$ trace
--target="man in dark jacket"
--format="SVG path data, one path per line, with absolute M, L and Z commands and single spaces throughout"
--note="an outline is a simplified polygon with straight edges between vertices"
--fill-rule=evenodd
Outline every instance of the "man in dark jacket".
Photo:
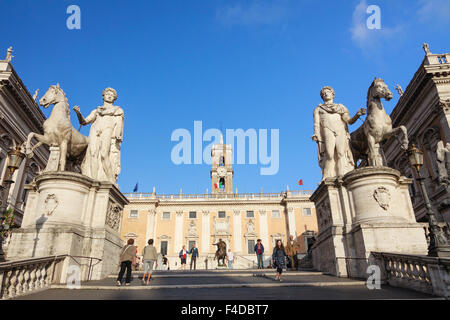
M 190 251 L 189 252 L 191 255 L 190 270 L 192 270 L 192 266 L 194 263 L 194 270 L 196 270 L 196 260 L 199 255 L 198 250 L 198 248 L 196 248 L 196 244 L 193 244 L 193 245 Z
M 257 256 L 258 265 L 258 269 L 262 269 L 264 268 L 263 263 L 263 259 L 264 247 L 262 244 L 261 239 L 257 239 L 257 244 L 255 245 L 254 250 Z

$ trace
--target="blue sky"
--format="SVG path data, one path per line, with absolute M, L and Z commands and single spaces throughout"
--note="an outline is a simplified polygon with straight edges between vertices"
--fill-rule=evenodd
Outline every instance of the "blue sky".
M 424 57 L 422 42 L 428 42 L 433 53 L 450 52 L 450 0 L 351 1 L 275 0 L 202 0 L 132 1 L 8 1 L 0 0 L 0 56 L 12 45 L 14 49 L 14 68 L 32 94 L 39 87 L 41 97 L 49 86 L 58 82 L 66 93 L 70 106 L 79 105 L 84 116 L 102 103 L 101 92 L 106 87 L 115 87 L 120 98 L 115 102 L 125 110 L 125 130 L 122 148 L 122 172 L 118 181 L 122 191 L 129 192 L 139 180 L 139 191 L 149 191 L 155 186 L 157 193 L 178 193 L 181 187 L 184 193 L 203 193 L 210 188 L 210 165 L 174 165 L 171 160 L 171 150 L 177 144 L 169 139 L 176 128 L 184 128 L 193 132 L 194 121 L 201 120 L 204 128 L 241 129 L 280 129 L 279 172 L 275 175 L 260 175 L 260 165 L 235 165 L 234 187 L 243 192 L 279 192 L 289 185 L 291 189 L 298 189 L 297 180 L 304 179 L 304 189 L 315 189 L 322 176 L 317 163 L 316 145 L 310 138 L 313 133 L 312 110 L 321 101 L 319 91 L 326 84 L 336 89 L 336 101 L 345 104 L 352 114 L 364 106 L 367 89 L 375 76 L 382 77 L 391 88 L 398 83 L 405 89 Z M 381 8 L 381 30 L 366 29 L 366 7 L 373 4 Z M 81 30 L 69 30 L 66 26 L 67 6 L 77 4 L 81 10 Z M 389 113 L 400 97 L 394 91 L 394 99 L 384 104 Z M 72 121 L 78 129 L 76 117 L 72 111 Z M 362 123 L 358 121 L 350 130 L 354 130 Z M 81 130 L 87 136 L 89 127 Z

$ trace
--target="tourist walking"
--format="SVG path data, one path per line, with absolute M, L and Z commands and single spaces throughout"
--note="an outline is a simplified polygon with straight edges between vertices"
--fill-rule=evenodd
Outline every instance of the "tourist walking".
M 275 279 L 281 282 L 281 276 L 284 266 L 285 268 L 286 256 L 286 252 L 283 245 L 281 240 L 277 240 L 276 245 L 273 250 L 272 259 L 274 267 L 276 267 L 277 271 L 277 273 Z
M 149 284 L 151 277 L 152 270 L 155 263 L 156 261 L 156 267 L 158 266 L 157 261 L 157 253 L 156 249 L 153 245 L 154 241 L 153 239 L 149 239 L 148 241 L 148 245 L 144 247 L 143 252 L 142 252 L 144 268 L 144 272 L 142 280 L 142 284 Z M 147 273 L 148 275 L 147 280 L 145 280 Z
M 264 247 L 261 241 L 261 239 L 257 239 L 257 244 L 255 244 L 254 250 L 257 256 L 258 268 L 259 269 L 263 269 L 264 267 L 263 263 L 263 259 Z
M 229 249 L 227 254 L 228 266 L 229 269 L 233 269 L 234 254 L 231 251 L 231 249 Z
M 166 270 L 170 270 L 170 267 L 168 258 L 164 255 L 162 257 L 162 262 L 166 269 Z
M 197 249 L 196 244 L 194 244 L 189 252 L 189 253 L 191 256 L 190 266 L 190 270 L 192 270 L 192 265 L 194 265 L 194 270 L 196 270 L 196 260 L 199 255 L 198 251 L 198 247 Z
M 132 266 L 136 264 L 136 255 L 137 249 L 134 245 L 134 239 L 129 239 L 126 244 L 122 249 L 119 260 L 120 264 L 120 271 L 117 280 L 117 285 L 120 286 L 122 281 L 123 276 L 126 269 L 126 274 L 125 285 L 129 285 L 131 280 Z
M 298 266 L 298 259 L 297 255 L 299 250 L 299 245 L 292 235 L 290 235 L 289 240 L 286 246 L 286 254 L 288 255 L 290 262 L 291 270 L 297 270 Z
M 179 258 L 181 259 L 181 265 L 180 269 L 183 270 L 185 270 L 186 264 L 187 255 L 188 253 L 185 248 L 185 245 L 183 245 L 182 249 L 179 254 Z

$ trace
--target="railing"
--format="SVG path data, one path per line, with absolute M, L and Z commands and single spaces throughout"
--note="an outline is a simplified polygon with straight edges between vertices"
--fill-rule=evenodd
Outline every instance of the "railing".
M 63 262 L 67 255 L 60 255 L 58 256 L 51 256 L 47 257 L 0 263 L 0 299 L 8 299 L 12 298 L 35 291 L 39 291 L 46 288 L 49 288 L 52 283 L 57 280 L 57 274 L 56 267 Z
M 450 54 L 446 53 L 448 54 L 431 54 L 427 55 L 427 58 L 430 64 L 445 64 L 450 62 Z
M 446 258 L 439 258 L 433 257 L 373 252 L 371 254 L 375 261 L 380 267 L 383 279 L 390 285 L 393 286 L 406 288 L 439 296 L 450 297 L 450 259 Z
M 240 256 L 235 256 L 235 263 L 239 258 L 239 260 L 244 259 L 242 260 L 246 260 L 247 265 L 250 269 L 251 268 L 255 269 L 257 265 L 256 265 L 255 261 L 248 258 L 244 256 L 242 256 L 238 255 Z
M 81 267 L 83 264 L 74 258 L 87 259 L 89 259 L 88 276 L 86 280 L 88 281 L 91 280 L 91 273 L 92 267 L 93 267 L 102 261 L 102 259 L 94 257 L 80 256 L 68 256 L 73 260 Z M 94 260 L 98 261 L 93 265 L 93 260 Z
M 163 194 L 159 195 L 154 193 L 124 193 L 125 197 L 129 199 L 144 199 L 149 198 L 166 200 L 165 199 L 171 200 L 174 199 L 217 199 L 274 199 L 283 198 L 284 194 L 290 197 L 308 197 L 312 195 L 312 191 L 308 190 L 296 190 L 292 191 L 277 193 L 219 193 L 197 194 Z

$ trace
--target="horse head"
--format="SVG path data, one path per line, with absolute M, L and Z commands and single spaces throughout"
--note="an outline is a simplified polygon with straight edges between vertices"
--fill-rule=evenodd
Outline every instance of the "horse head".
M 40 105 L 44 107 L 44 108 L 48 108 L 51 104 L 54 104 L 60 101 L 61 97 L 65 98 L 65 95 L 63 91 L 60 87 L 58 82 L 58 84 L 57 85 L 53 85 L 49 87 L 49 88 L 45 94 L 39 101 Z
M 374 99 L 379 99 L 383 98 L 387 101 L 391 100 L 393 98 L 393 94 L 385 83 L 383 79 L 379 78 L 375 78 L 368 90 L 367 99 L 367 105 Z

